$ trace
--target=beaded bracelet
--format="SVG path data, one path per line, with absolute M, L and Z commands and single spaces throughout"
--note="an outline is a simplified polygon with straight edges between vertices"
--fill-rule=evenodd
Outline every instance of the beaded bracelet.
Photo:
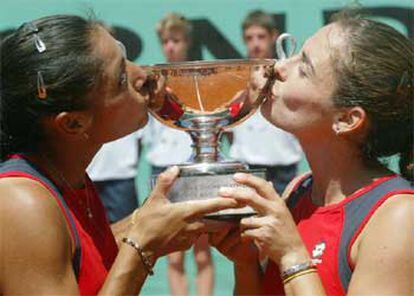
M 133 240 L 127 237 L 123 237 L 125 238 L 122 238 L 122 242 L 127 244 L 133 247 L 138 253 L 145 268 L 150 276 L 151 276 L 154 274 L 153 270 L 153 266 L 149 257 L 143 250 L 138 243 L 137 243 Z

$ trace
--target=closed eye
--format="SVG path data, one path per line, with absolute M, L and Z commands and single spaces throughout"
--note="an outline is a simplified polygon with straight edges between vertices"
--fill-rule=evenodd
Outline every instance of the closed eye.
M 299 65 L 298 70 L 300 78 L 301 77 L 306 77 L 308 76 L 306 72 L 303 68 L 303 65 Z
M 121 87 L 125 87 L 127 85 L 128 81 L 128 75 L 126 71 L 125 71 L 121 73 L 119 81 L 119 86 Z
M 118 79 L 118 85 L 120 89 L 124 89 L 128 84 L 128 74 L 126 70 L 126 66 L 125 59 L 123 59 L 121 63 L 121 67 L 120 72 Z
M 311 75 L 315 75 L 315 69 L 312 62 L 309 57 L 305 52 L 306 51 L 302 51 L 301 57 L 301 61 L 304 66 L 306 67 L 306 70 L 310 70 L 307 72 L 310 72 Z

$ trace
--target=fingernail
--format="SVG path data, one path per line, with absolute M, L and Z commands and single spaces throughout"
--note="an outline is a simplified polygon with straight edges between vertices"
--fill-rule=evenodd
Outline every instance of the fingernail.
M 168 167 L 167 172 L 172 174 L 176 174 L 180 171 L 179 170 L 178 166 L 173 166 L 169 168 Z
M 239 181 L 243 181 L 245 178 L 245 174 L 243 173 L 236 173 L 233 177 L 234 180 Z
M 220 187 L 219 192 L 220 195 L 225 196 L 231 195 L 233 191 L 233 189 L 229 187 Z

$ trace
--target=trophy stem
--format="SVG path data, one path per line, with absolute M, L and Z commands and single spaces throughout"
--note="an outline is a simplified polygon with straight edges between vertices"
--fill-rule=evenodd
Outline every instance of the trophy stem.
M 220 131 L 191 131 L 190 134 L 193 141 L 194 157 L 193 155 L 194 162 L 199 163 L 210 163 L 219 161 L 222 158 L 220 153 L 219 146 L 219 142 L 218 140 L 220 135 Z
M 193 158 L 194 162 L 199 163 L 211 163 L 216 162 L 222 159 L 221 154 L 219 150 L 219 138 L 221 133 L 221 129 L 219 125 L 221 119 L 217 117 L 203 116 L 191 118 L 191 127 L 188 131 L 193 141 L 193 145 L 194 153 Z

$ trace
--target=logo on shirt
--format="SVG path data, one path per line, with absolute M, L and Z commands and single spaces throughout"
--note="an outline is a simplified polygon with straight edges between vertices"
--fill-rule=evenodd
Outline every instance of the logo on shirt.
M 317 243 L 314 247 L 312 251 L 312 258 L 319 261 L 319 264 L 322 261 L 321 258 L 326 248 L 326 244 L 323 240 L 322 242 Z

